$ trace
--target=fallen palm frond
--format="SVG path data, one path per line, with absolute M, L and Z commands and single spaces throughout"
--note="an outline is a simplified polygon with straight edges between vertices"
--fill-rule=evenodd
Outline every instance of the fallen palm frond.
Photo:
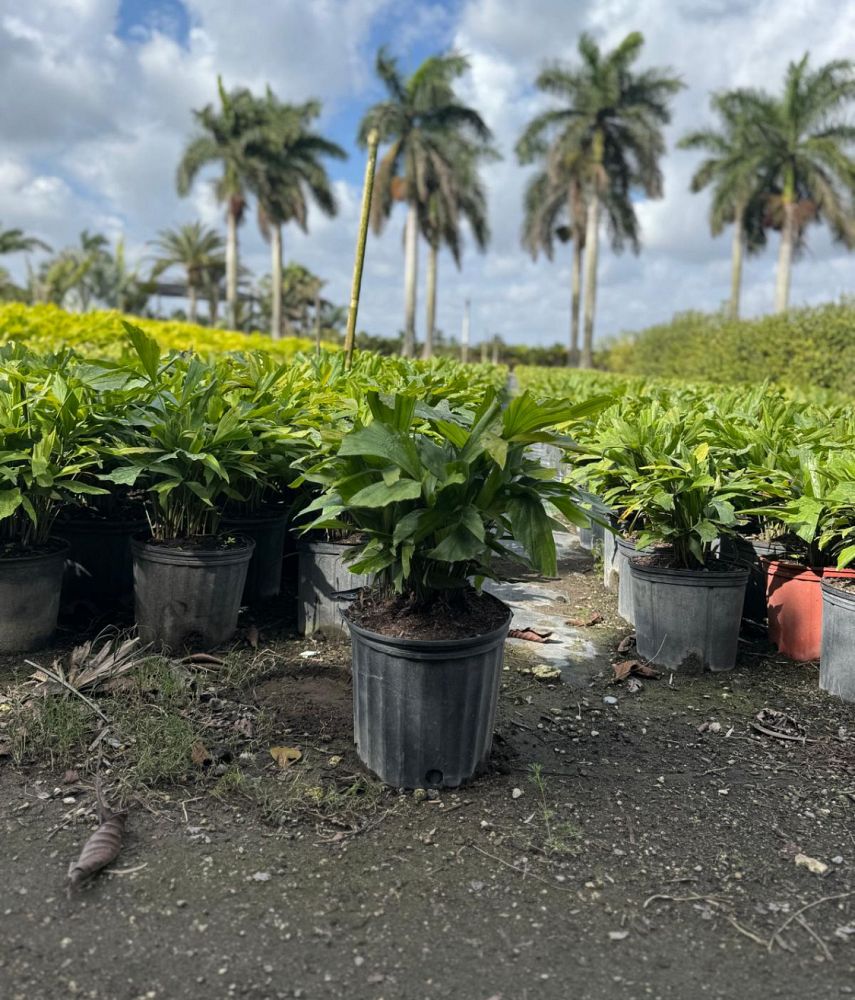
M 78 693 L 100 689 L 109 689 L 117 680 L 130 672 L 140 664 L 148 647 L 142 646 L 139 637 L 129 637 L 120 632 L 108 629 L 103 631 L 93 639 L 73 648 L 64 661 L 60 659 L 54 660 L 50 669 L 39 666 L 31 676 L 38 690 L 57 683 Z
M 96 777 L 96 793 L 99 811 L 99 826 L 86 841 L 76 862 L 69 867 L 69 893 L 92 877 L 116 859 L 120 853 L 128 813 L 124 810 L 114 812 L 107 807 L 101 795 L 100 779 Z

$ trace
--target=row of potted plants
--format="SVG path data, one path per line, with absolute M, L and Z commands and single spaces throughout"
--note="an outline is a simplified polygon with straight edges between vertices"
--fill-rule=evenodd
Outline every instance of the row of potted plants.
M 821 658 L 821 686 L 855 699 L 855 664 L 851 653 L 855 624 L 855 466 L 850 451 L 855 435 L 855 413 L 850 406 L 805 401 L 767 386 L 739 390 L 634 382 L 622 384 L 596 375 L 593 384 L 610 386 L 616 402 L 595 418 L 583 420 L 568 428 L 575 440 L 576 480 L 606 505 L 617 548 L 614 562 L 619 578 L 619 610 L 636 625 L 639 653 L 675 667 L 693 659 L 714 670 L 733 667 L 741 617 L 768 627 L 769 637 L 785 655 L 799 661 Z M 584 379 L 576 375 L 567 380 L 576 393 Z
M 274 595 L 279 589 L 286 528 L 319 488 L 298 476 L 301 459 L 311 465 L 334 451 L 347 429 L 367 411 L 366 392 L 406 388 L 426 401 L 464 409 L 468 400 L 477 402 L 499 377 L 485 367 L 463 368 L 450 362 L 404 364 L 363 354 L 349 372 L 338 355 L 323 355 L 283 365 L 262 353 L 206 359 L 187 354 L 162 357 L 157 343 L 137 327 L 125 325 L 129 354 L 120 361 L 82 358 L 71 351 L 42 356 L 15 344 L 0 348 L 0 599 L 0 652 L 32 649 L 49 641 L 56 623 L 64 565 L 67 597 L 102 607 L 133 591 L 136 620 L 143 639 L 171 649 L 215 645 L 233 634 L 240 601 Z

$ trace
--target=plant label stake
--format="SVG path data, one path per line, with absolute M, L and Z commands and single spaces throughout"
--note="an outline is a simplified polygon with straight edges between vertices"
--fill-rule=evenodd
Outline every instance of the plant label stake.
M 351 296 L 345 340 L 345 367 L 350 370 L 352 363 L 356 325 L 367 236 L 377 154 L 379 142 L 379 131 L 373 128 L 368 135 L 368 153 L 362 198 L 360 222 L 357 240 L 352 282 Z

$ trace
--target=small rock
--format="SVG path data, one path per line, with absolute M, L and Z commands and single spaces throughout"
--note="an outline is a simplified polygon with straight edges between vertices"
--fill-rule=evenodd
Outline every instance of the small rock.
M 271 876 L 269 872 L 264 871 L 260 871 L 255 873 L 251 876 L 251 880 L 258 882 L 266 882 L 270 880 Z
M 484 882 L 475 880 L 470 882 L 470 887 L 473 892 L 480 892 L 484 887 Z
M 613 941 L 620 941 L 626 939 L 629 935 L 629 930 L 617 930 L 615 931 L 610 931 L 608 935 L 609 939 Z
M 523 794 L 522 788 L 514 787 L 511 793 L 512 799 L 516 799 L 520 798 Z
M 607 705 L 618 705 L 618 699 L 613 696 L 605 696 L 603 699 L 603 703 Z
M 426 789 L 422 788 L 415 788 L 413 791 L 413 800 L 417 802 L 424 802 L 427 798 L 427 793 Z
M 440 793 L 438 789 L 434 788 L 429 788 L 427 791 L 427 796 L 428 800 L 438 800 L 440 797 Z
M 844 862 L 844 858 L 839 855 L 831 859 L 832 863 L 836 865 L 842 865 Z
M 63 804 L 68 805 L 72 805 L 76 804 L 77 800 L 72 796 L 67 796 L 62 799 Z
M 828 870 L 828 866 L 817 859 L 813 858 L 801 853 L 795 855 L 794 860 L 795 864 L 799 866 L 806 867 L 812 874 L 822 875 Z

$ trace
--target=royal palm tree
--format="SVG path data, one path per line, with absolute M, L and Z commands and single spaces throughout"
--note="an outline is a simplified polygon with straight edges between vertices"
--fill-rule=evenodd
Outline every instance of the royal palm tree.
M 266 102 L 256 99 L 249 90 L 241 87 L 226 93 L 222 79 L 218 77 L 219 108 L 209 105 L 193 112 L 201 131 L 186 147 L 177 170 L 176 182 L 179 195 L 187 196 L 200 171 L 212 163 L 222 164 L 222 174 L 214 186 L 218 201 L 226 206 L 227 233 L 226 244 L 226 295 L 229 326 L 238 326 L 238 228 L 246 211 L 249 182 L 256 168 L 252 159 L 266 138 L 267 118 Z
M 214 270 L 220 271 L 224 262 L 222 236 L 215 230 L 197 221 L 173 229 L 161 230 L 155 242 L 158 252 L 153 271 L 154 278 L 172 266 L 184 268 L 187 293 L 189 322 L 196 324 L 198 297 L 205 289 L 209 274 Z
M 440 185 L 449 184 L 454 168 L 448 157 L 448 138 L 452 135 L 477 143 L 489 142 L 491 134 L 479 113 L 461 102 L 454 91 L 454 82 L 468 69 L 468 60 L 456 53 L 428 57 L 408 79 L 402 75 L 396 60 L 381 49 L 377 55 L 376 70 L 387 91 L 386 99 L 369 108 L 360 125 L 358 139 L 364 147 L 370 130 L 377 128 L 381 142 L 388 144 L 377 168 L 372 206 L 372 224 L 376 233 L 382 230 L 396 202 L 407 204 L 405 236 L 405 318 L 402 354 L 408 357 L 414 353 L 415 339 L 417 253 L 419 229 L 419 207 L 428 201 L 431 191 L 430 178 Z
M 50 251 L 50 246 L 35 236 L 28 236 L 19 228 L 5 230 L 0 227 L 0 255 L 21 252 L 28 253 L 38 249 Z
M 766 245 L 766 228 L 763 223 L 767 193 L 764 187 L 765 179 L 761 172 L 762 148 L 751 140 L 750 130 L 741 115 L 740 102 L 726 92 L 711 96 L 711 106 L 721 122 L 719 130 L 711 128 L 690 132 L 679 141 L 678 147 L 687 150 L 701 150 L 708 154 L 695 171 L 690 186 L 694 193 L 711 186 L 712 194 L 709 216 L 710 229 L 713 236 L 719 235 L 727 225 L 733 224 L 731 259 L 731 288 L 727 314 L 732 319 L 738 318 L 739 312 L 744 254 L 758 251 Z
M 855 162 L 850 154 L 855 138 L 855 127 L 843 118 L 855 94 L 855 63 L 849 60 L 836 60 L 812 70 L 808 57 L 806 53 L 800 61 L 790 63 L 785 74 L 783 94 L 777 98 L 759 90 L 743 89 L 730 92 L 729 98 L 746 129 L 751 156 L 759 159 L 765 188 L 769 193 L 769 222 L 781 231 L 776 280 L 775 311 L 782 312 L 788 308 L 792 261 L 803 229 L 809 221 L 827 221 L 836 237 L 849 245 L 855 240 L 852 205 L 855 188 Z
M 462 241 L 462 221 L 467 223 L 477 248 L 484 252 L 489 239 L 486 193 L 479 172 L 479 164 L 485 160 L 498 158 L 498 154 L 487 144 L 474 145 L 453 134 L 448 139 L 447 159 L 453 168 L 451 174 L 443 178 L 435 178 L 428 183 L 429 197 L 419 205 L 419 228 L 428 245 L 428 254 L 426 282 L 426 328 L 422 355 L 425 360 L 433 355 L 436 314 L 439 251 L 442 245 L 448 248 L 458 269 L 461 265 Z
M 293 221 L 304 232 L 308 232 L 308 204 L 313 201 L 326 216 L 335 216 L 337 204 L 325 166 L 320 162 L 322 157 L 345 159 L 347 155 L 341 147 L 312 130 L 312 124 L 320 114 L 321 106 L 316 100 L 297 106 L 280 103 L 268 88 L 266 99 L 267 125 L 265 140 L 255 157 L 250 183 L 258 199 L 259 227 L 271 245 L 272 306 L 271 311 L 271 335 L 275 340 L 282 336 L 282 226 Z
M 649 198 L 662 196 L 661 160 L 665 148 L 662 128 L 670 121 L 670 99 L 683 85 L 665 69 L 633 70 L 644 43 L 642 33 L 632 32 L 612 51 L 603 53 L 587 33 L 579 40 L 580 67 L 557 64 L 545 68 L 536 79 L 538 88 L 559 101 L 559 105 L 540 114 L 530 123 L 516 147 L 523 162 L 542 154 L 545 145 L 554 157 L 580 157 L 584 165 L 579 167 L 585 179 L 586 213 L 583 347 L 581 367 L 591 367 L 598 263 L 600 218 L 604 201 L 611 198 L 618 209 L 630 205 L 630 190 L 640 188 Z

